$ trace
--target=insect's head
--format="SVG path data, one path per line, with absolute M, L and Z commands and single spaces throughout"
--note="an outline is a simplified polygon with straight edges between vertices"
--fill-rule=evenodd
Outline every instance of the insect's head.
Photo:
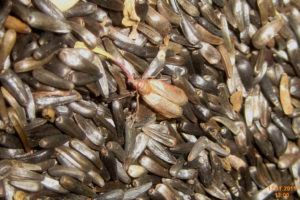
M 144 95 L 149 93 L 151 89 L 147 81 L 148 80 L 139 79 L 135 79 L 132 81 L 131 82 L 133 85 L 138 91 L 141 95 Z

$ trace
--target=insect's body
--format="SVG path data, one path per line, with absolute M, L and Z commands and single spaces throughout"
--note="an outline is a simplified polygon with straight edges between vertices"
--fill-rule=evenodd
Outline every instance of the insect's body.
M 181 106 L 185 104 L 188 100 L 187 96 L 183 90 L 173 85 L 167 83 L 161 80 L 155 79 L 135 79 L 122 63 L 118 62 L 114 57 L 102 49 L 98 47 L 92 50 L 97 53 L 105 56 L 113 61 L 123 70 L 127 77 L 129 82 L 135 87 L 141 96 L 144 101 L 154 110 L 159 113 L 163 116 L 167 118 L 177 118 L 181 116 L 183 112 Z M 80 42 L 76 42 L 75 48 L 87 48 L 84 43 Z
M 163 116 L 169 118 L 176 118 L 181 116 L 183 112 L 181 106 L 187 102 L 187 98 L 184 91 L 179 88 L 169 84 L 163 81 L 155 79 L 136 79 L 132 81 L 134 86 L 138 91 L 144 101 L 154 110 L 159 113 Z

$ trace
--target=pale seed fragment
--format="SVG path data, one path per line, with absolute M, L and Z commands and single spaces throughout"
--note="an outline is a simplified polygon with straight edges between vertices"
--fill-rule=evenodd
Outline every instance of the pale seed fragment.
M 233 93 L 230 98 L 230 101 L 233 106 L 233 109 L 237 112 L 239 112 L 242 106 L 243 101 L 242 92 L 243 91 L 238 91 L 234 93 Z
M 280 99 L 283 110 L 286 115 L 289 115 L 293 113 L 293 107 L 291 101 L 290 93 L 289 92 L 289 88 L 288 77 L 286 73 L 283 73 L 280 82 L 279 90 L 280 92 Z
M 50 0 L 51 2 L 52 3 L 60 10 L 63 12 L 68 10 L 74 6 L 80 1 L 78 0 Z
M 229 53 L 228 53 L 226 48 L 224 47 L 226 46 L 221 45 L 220 44 L 217 48 L 221 55 L 221 58 L 222 64 L 224 67 L 227 77 L 230 78 L 232 77 L 233 69 L 230 59 Z

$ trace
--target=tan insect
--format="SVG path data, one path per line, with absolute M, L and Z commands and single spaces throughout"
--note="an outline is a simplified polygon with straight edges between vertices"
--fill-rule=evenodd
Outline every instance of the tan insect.
M 93 50 L 94 52 L 105 56 L 113 61 L 123 70 L 127 77 L 129 82 L 133 85 L 141 96 L 144 101 L 154 110 L 163 116 L 167 118 L 177 118 L 181 116 L 183 112 L 181 106 L 185 104 L 189 100 L 183 90 L 173 85 L 167 83 L 161 80 L 155 79 L 135 79 L 129 72 L 124 65 L 119 62 L 111 55 L 102 49 L 97 47 Z M 87 48 L 84 43 L 80 42 L 75 43 L 75 48 Z

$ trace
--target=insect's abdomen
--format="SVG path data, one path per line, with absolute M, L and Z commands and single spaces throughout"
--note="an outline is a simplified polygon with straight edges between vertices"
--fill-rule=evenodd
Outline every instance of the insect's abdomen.
M 183 90 L 177 87 L 160 80 L 154 79 L 149 79 L 148 82 L 151 88 L 151 91 L 169 100 L 169 101 L 179 105 L 184 105 L 188 100 L 186 95 Z
M 177 118 L 181 116 L 183 111 L 182 112 L 182 108 L 178 105 L 159 95 L 154 93 L 148 93 L 150 94 L 144 95 L 142 96 L 143 100 L 154 110 L 159 113 L 163 116 L 167 118 Z

